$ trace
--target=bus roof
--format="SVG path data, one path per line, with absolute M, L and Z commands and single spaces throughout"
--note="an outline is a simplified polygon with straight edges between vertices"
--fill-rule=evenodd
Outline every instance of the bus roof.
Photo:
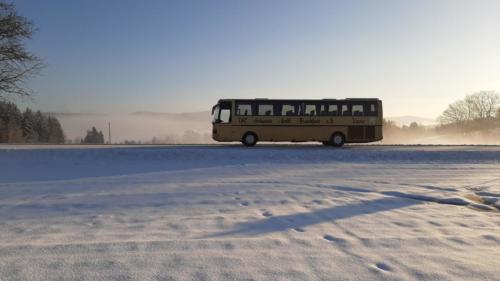
M 380 99 L 376 98 L 353 98 L 337 99 L 333 98 L 313 99 L 279 99 L 259 98 L 256 98 L 252 99 L 220 99 L 220 101 L 233 101 L 231 100 L 238 101 L 315 101 L 313 102 L 322 101 L 380 101 Z

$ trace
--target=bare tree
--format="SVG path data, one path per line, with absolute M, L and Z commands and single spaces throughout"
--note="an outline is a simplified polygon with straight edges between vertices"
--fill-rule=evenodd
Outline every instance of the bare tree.
M 44 65 L 38 57 L 26 50 L 24 43 L 26 39 L 31 39 L 35 30 L 33 24 L 25 18 L 18 15 L 15 7 L 11 4 L 0 0 L 0 99 L 6 99 L 8 95 L 24 97 L 30 97 L 32 93 L 24 84 L 27 78 L 38 72 Z
M 464 100 L 459 100 L 449 105 L 447 109 L 443 112 L 441 116 L 438 118 L 441 124 L 448 124 L 455 123 L 459 124 L 472 119 L 472 106 Z
M 493 91 L 480 91 L 470 95 L 467 95 L 465 99 L 457 101 L 449 105 L 439 118 L 440 124 L 461 124 L 469 121 L 489 119 L 494 118 L 497 108 L 500 103 L 500 93 Z
M 466 102 L 470 104 L 473 110 L 474 115 L 474 119 L 484 119 L 491 118 L 495 117 L 495 112 L 500 101 L 500 94 L 494 91 L 480 91 L 466 97 Z

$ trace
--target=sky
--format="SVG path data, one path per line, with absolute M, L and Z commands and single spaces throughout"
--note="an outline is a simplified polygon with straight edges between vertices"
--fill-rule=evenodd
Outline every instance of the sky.
M 500 90 L 500 1 L 462 1 L 458 0 L 404 1 L 391 0 L 369 1 L 265 1 L 253 0 L 172 1 L 16 0 L 15 4 L 19 13 L 32 21 L 39 30 L 27 44 L 27 48 L 41 57 L 47 63 L 41 74 L 27 83 L 36 93 L 34 101 L 23 101 L 32 108 L 55 112 L 124 113 L 139 111 L 170 112 L 190 112 L 208 110 L 221 98 L 322 98 L 375 97 L 383 99 L 385 116 L 412 115 L 435 118 L 452 102 L 478 90 Z

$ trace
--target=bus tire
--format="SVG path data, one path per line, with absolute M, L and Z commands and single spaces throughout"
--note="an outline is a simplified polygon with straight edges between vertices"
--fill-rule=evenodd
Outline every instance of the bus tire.
M 337 133 L 332 134 L 330 142 L 331 145 L 335 147 L 340 147 L 344 145 L 345 141 L 345 136 L 341 133 L 337 132 Z
M 256 134 L 252 132 L 248 132 L 244 134 L 241 141 L 242 141 L 243 144 L 248 147 L 253 146 L 257 143 L 258 139 Z

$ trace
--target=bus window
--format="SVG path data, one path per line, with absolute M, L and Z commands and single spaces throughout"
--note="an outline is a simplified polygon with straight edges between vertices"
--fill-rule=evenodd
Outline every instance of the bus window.
M 320 110 L 318 115 L 324 116 L 328 115 L 328 109 L 327 111 L 328 105 L 324 104 L 321 104 L 320 106 Z
M 343 104 L 342 107 L 342 116 L 351 116 L 351 114 L 350 105 L 346 104 Z
M 337 116 L 338 114 L 338 105 L 336 104 L 321 104 L 320 107 L 319 115 L 324 116 Z
M 250 103 L 238 103 L 236 106 L 236 115 L 243 116 L 253 115 L 252 104 Z
M 230 121 L 230 117 L 231 113 L 230 109 L 221 109 L 220 112 L 220 119 L 219 117 L 220 123 L 229 123 Z
M 355 116 L 363 116 L 363 105 L 361 104 L 355 104 L 353 105 L 352 106 L 352 115 Z
M 212 123 L 217 123 L 219 119 L 220 109 L 219 105 L 217 105 L 213 107 L 212 112 Z
M 282 104 L 281 109 L 281 115 L 284 116 L 294 116 L 298 115 L 298 106 L 295 104 Z
M 328 107 L 328 111 L 327 115 L 333 116 L 337 116 L 339 112 L 338 107 L 338 105 L 336 104 L 329 104 Z
M 316 114 L 316 105 L 314 104 L 304 104 L 304 106 L 303 115 L 308 116 L 315 116 Z
M 258 109 L 257 111 L 259 116 L 272 116 L 274 115 L 273 110 L 273 105 L 271 104 L 258 104 Z
M 231 107 L 232 107 L 230 102 L 222 102 L 220 105 L 220 109 L 219 122 L 222 123 L 230 123 L 231 119 Z
M 377 116 L 378 114 L 377 110 L 376 109 L 376 104 L 374 103 L 368 103 L 370 104 L 365 104 L 365 116 Z

